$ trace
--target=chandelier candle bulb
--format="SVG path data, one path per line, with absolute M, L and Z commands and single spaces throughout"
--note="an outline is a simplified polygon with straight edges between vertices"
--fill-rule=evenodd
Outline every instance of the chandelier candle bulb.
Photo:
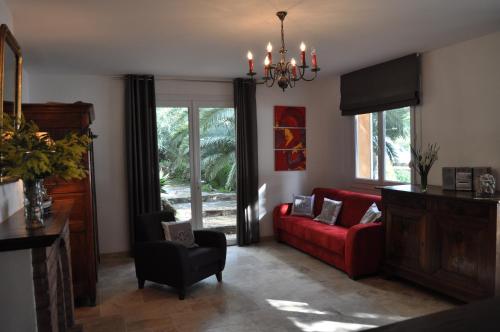
M 254 71 L 254 66 L 253 55 L 249 50 L 247 54 L 249 68 L 249 72 L 251 75 Z
M 316 51 L 314 48 L 311 53 L 311 59 L 312 67 L 315 69 L 317 69 L 317 58 Z
M 265 75 L 263 76 L 268 77 L 269 75 L 269 73 L 270 61 L 268 56 L 267 55 L 264 61 L 264 69 Z
M 293 57 L 291 60 L 292 71 L 292 75 L 294 79 L 295 79 L 297 75 L 296 61 Z
M 305 46 L 304 42 L 301 42 L 300 46 L 301 54 L 301 62 L 304 67 L 306 64 L 306 56 L 305 58 L 306 44 Z
M 272 64 L 272 44 L 269 42 L 267 45 L 267 55 L 269 59 L 270 64 Z

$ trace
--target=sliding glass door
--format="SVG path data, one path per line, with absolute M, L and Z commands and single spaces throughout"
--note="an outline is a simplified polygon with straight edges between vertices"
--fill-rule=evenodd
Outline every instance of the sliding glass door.
M 234 108 L 226 103 L 214 102 L 191 102 L 180 102 L 168 107 L 157 107 L 157 113 L 158 139 L 162 193 L 162 203 L 165 209 L 175 209 L 177 220 L 190 220 L 195 229 L 216 229 L 225 232 L 229 242 L 234 242 L 236 238 L 236 149 Z

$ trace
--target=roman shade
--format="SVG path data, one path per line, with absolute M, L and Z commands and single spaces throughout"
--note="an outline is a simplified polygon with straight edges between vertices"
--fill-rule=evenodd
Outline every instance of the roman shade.
M 411 54 L 403 57 L 348 73 L 341 76 L 341 99 L 340 108 L 343 115 L 352 115 L 376 112 L 408 106 L 418 105 L 420 101 L 420 56 L 417 54 Z

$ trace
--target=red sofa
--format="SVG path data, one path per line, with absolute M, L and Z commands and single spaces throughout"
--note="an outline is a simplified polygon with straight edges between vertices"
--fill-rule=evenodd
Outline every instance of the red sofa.
M 379 196 L 334 189 L 317 188 L 312 191 L 315 196 L 314 209 L 314 215 L 317 216 L 321 211 L 324 197 L 344 202 L 335 225 L 328 225 L 315 221 L 308 217 L 300 216 L 291 216 L 291 203 L 279 205 L 274 210 L 274 233 L 277 240 L 291 245 L 344 271 L 352 278 L 377 273 L 383 257 L 384 247 L 384 231 L 383 224 L 379 222 L 364 224 L 358 224 L 362 217 L 374 201 L 381 211 L 381 197 Z

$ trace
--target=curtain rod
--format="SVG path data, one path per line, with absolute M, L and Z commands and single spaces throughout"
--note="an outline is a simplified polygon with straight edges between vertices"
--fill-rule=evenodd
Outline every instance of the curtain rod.
M 220 78 L 206 78 L 186 77 L 182 77 L 164 76 L 158 75 L 160 76 L 155 76 L 155 80 L 160 81 L 181 81 L 198 82 L 219 83 L 233 83 L 232 79 Z M 113 76 L 113 79 L 121 80 L 125 79 L 125 75 L 116 75 L 118 76 Z

